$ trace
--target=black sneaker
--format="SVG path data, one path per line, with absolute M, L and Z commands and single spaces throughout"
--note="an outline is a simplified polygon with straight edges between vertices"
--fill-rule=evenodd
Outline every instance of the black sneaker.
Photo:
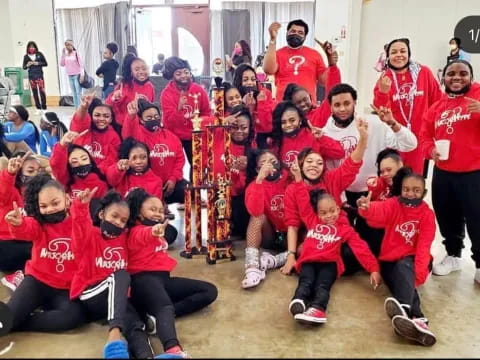
M 426 319 L 421 318 L 411 319 L 402 315 L 398 315 L 392 318 L 392 324 L 397 334 L 407 339 L 418 342 L 424 346 L 433 346 L 436 342 L 436 338 L 434 334 L 429 330 Z
M 290 302 L 289 309 L 290 313 L 294 316 L 298 314 L 302 313 L 306 311 L 306 307 L 304 301 L 300 299 L 294 299 Z
M 390 319 L 397 315 L 401 315 L 407 317 L 409 316 L 405 310 L 405 305 L 400 304 L 398 300 L 393 297 L 389 297 L 385 300 L 384 307 L 387 314 Z

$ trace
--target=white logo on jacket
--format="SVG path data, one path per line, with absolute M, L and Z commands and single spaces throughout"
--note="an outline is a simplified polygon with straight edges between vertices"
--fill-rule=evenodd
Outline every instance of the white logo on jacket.
M 415 220 L 412 220 L 396 226 L 395 231 L 399 232 L 400 235 L 404 238 L 407 245 L 413 246 L 413 239 L 415 235 L 419 232 L 418 227 L 419 221 Z
M 453 124 L 459 121 L 471 120 L 471 113 L 462 114 L 462 108 L 463 107 L 459 106 L 455 108 L 443 111 L 440 115 L 440 119 L 435 122 L 435 127 L 437 128 L 441 126 L 446 126 L 448 135 L 454 132 Z
M 122 257 L 121 251 L 123 251 L 123 247 L 106 247 L 103 252 L 102 256 L 95 259 L 96 266 L 100 268 L 117 270 L 126 268 L 127 262 Z
M 150 153 L 150 157 L 153 158 L 158 158 L 159 160 L 159 165 L 163 167 L 164 163 L 165 158 L 175 156 L 175 153 L 169 150 L 168 146 L 165 144 L 156 144 L 153 148 Z
M 160 245 L 158 245 L 155 247 L 154 252 L 161 252 L 166 253 L 166 252 L 168 249 L 168 243 L 162 239 L 158 239 L 160 240 Z
M 102 148 L 101 144 L 95 141 L 91 143 L 93 144 L 87 144 L 83 146 L 90 154 L 93 158 L 98 159 L 105 159 L 105 155 L 102 154 Z
M 194 110 L 192 106 L 188 104 L 184 104 L 183 106 L 185 122 L 186 124 L 186 121 L 192 119 L 194 115 Z
M 48 244 L 47 248 L 42 248 L 40 254 L 40 258 L 45 258 L 53 260 L 56 260 L 57 264 L 56 267 L 56 271 L 60 273 L 64 272 L 65 268 L 64 263 L 66 261 L 74 261 L 74 253 L 70 250 L 70 246 L 71 238 L 58 238 L 50 241 Z
M 340 141 L 339 141 L 345 152 L 345 158 L 349 157 L 351 154 L 356 148 L 358 143 L 358 139 L 356 137 L 352 136 L 348 136 L 341 138 Z
M 278 217 L 283 218 L 284 216 L 284 195 L 276 195 L 274 196 L 273 196 L 270 202 L 270 208 L 272 212 L 276 212 L 278 215 Z
M 334 226 L 322 224 L 317 224 L 314 229 L 309 230 L 306 236 L 307 238 L 311 238 L 317 240 L 318 240 L 317 249 L 323 249 L 326 244 L 330 244 L 339 241 L 341 238 L 337 234 L 337 228 Z
M 406 83 L 402 85 L 401 85 L 399 89 L 399 92 L 393 95 L 393 101 L 406 100 L 407 100 L 411 91 L 415 84 L 411 83 Z M 422 90 L 415 90 L 414 95 L 415 96 L 422 96 L 424 95 L 424 91 Z
M 297 159 L 299 152 L 299 151 L 294 150 L 290 150 L 285 154 L 284 161 L 285 165 L 289 168 L 294 164 L 296 159 Z

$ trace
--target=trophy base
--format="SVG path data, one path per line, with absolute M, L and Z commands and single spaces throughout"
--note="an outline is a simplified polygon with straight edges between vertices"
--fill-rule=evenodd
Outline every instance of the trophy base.
M 187 259 L 191 259 L 195 256 L 202 256 L 207 254 L 208 252 L 206 247 L 205 246 L 201 246 L 201 248 L 193 247 L 189 250 L 191 251 L 184 250 L 180 252 L 180 256 Z
M 232 251 L 232 240 L 225 240 L 223 241 L 213 241 L 208 243 L 209 247 L 208 252 L 206 258 L 206 262 L 211 265 L 216 264 L 218 260 L 232 261 L 236 260 L 236 258 Z

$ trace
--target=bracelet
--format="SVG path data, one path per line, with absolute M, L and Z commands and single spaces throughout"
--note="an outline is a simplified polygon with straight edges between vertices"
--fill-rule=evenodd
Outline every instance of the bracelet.
M 287 253 L 287 257 L 290 255 L 294 255 L 296 258 L 296 252 L 288 250 Z

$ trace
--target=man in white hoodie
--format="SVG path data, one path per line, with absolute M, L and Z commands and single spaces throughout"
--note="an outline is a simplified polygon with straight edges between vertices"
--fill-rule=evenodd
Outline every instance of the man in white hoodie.
M 364 117 L 368 124 L 369 130 L 368 145 L 363 160 L 363 164 L 355 180 L 345 193 L 347 202 L 350 207 L 349 218 L 351 223 L 359 234 L 369 245 L 374 254 L 379 255 L 381 239 L 375 230 L 369 227 L 363 218 L 359 217 L 356 211 L 356 201 L 363 195 L 367 195 L 367 178 L 377 175 L 376 160 L 378 153 L 386 148 L 392 148 L 404 152 L 413 151 L 417 146 L 417 140 L 415 136 L 408 128 L 403 126 L 393 118 L 390 109 L 381 108 L 379 112 L 380 116 L 369 114 Z M 324 134 L 340 142 L 345 149 L 345 158 L 349 157 L 358 144 L 359 134 L 355 122 L 355 109 L 357 97 L 357 92 L 351 85 L 341 83 L 332 88 L 328 95 L 328 100 L 330 104 L 332 114 L 323 129 Z M 338 167 L 343 160 L 326 161 L 326 166 L 330 169 Z M 355 270 L 349 268 L 348 259 L 344 259 L 347 270 Z

